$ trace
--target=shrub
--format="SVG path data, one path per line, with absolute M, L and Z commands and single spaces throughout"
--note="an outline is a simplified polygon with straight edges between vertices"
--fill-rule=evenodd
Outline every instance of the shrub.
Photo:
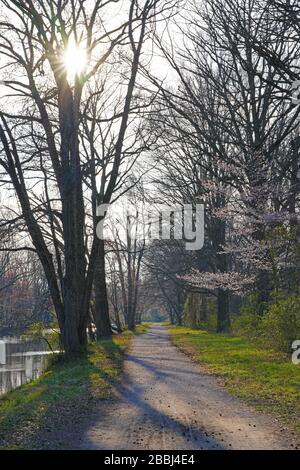
M 232 331 L 235 335 L 240 336 L 244 336 L 250 339 L 258 339 L 261 335 L 261 321 L 262 317 L 256 314 L 247 312 L 240 315 L 232 318 Z
M 291 295 L 285 298 L 279 299 L 273 304 L 269 306 L 265 315 L 261 318 L 260 327 L 260 334 L 263 338 L 266 345 L 280 351 L 290 352 L 291 348 L 291 343 L 296 339 L 300 339 L 300 297 L 295 295 Z
M 216 332 L 217 328 L 217 314 L 215 313 L 210 313 L 206 321 L 200 322 L 198 328 L 201 329 L 211 332 Z
M 238 316 L 233 319 L 233 331 L 235 335 L 243 336 L 255 340 L 265 347 L 268 347 L 279 351 L 290 352 L 291 348 L 291 343 L 296 339 L 300 339 L 300 297 L 295 295 L 285 296 L 286 297 L 277 296 L 274 300 L 272 304 L 269 304 L 264 314 L 260 316 L 256 313 L 255 309 L 251 310 L 251 303 L 242 309 L 242 315 Z

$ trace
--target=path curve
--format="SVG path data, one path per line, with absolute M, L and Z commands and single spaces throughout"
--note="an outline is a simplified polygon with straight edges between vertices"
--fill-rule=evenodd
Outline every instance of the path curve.
M 100 409 L 94 411 L 93 417 L 86 427 L 76 449 L 133 450 L 137 449 L 154 450 L 235 449 L 291 449 L 292 441 L 274 418 L 258 413 L 225 391 L 217 382 L 216 378 L 203 373 L 197 364 L 171 344 L 165 327 L 158 325 L 152 325 L 146 334 L 135 337 L 131 350 L 126 356 L 123 379 L 116 392 L 116 398 L 103 404 Z

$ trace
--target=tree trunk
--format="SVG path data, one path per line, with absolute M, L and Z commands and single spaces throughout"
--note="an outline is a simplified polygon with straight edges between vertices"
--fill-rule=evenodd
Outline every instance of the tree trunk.
M 103 338 L 110 337 L 112 333 L 109 314 L 109 307 L 107 291 L 106 283 L 105 260 L 105 255 L 104 242 L 102 239 L 100 242 L 98 255 L 95 268 L 94 284 L 95 298 L 95 308 L 94 317 L 95 323 L 97 330 L 97 338 Z
M 217 332 L 221 333 L 225 333 L 230 331 L 231 323 L 230 324 L 229 305 L 229 295 L 228 291 L 225 291 L 221 289 L 218 289 L 217 313 Z
M 230 331 L 231 321 L 230 323 L 229 296 L 229 292 L 219 288 L 217 291 L 217 332 L 224 333 Z M 228 271 L 228 261 L 226 253 L 222 253 L 224 244 L 226 239 L 226 223 L 222 220 L 218 220 L 216 226 L 215 238 L 216 254 L 216 266 L 218 271 L 224 273 Z M 224 206 L 223 202 L 220 206 Z
M 63 282 L 63 295 L 65 326 L 64 331 L 66 352 L 82 352 L 86 345 L 87 339 L 86 331 L 88 312 L 83 311 L 84 288 L 85 282 L 86 265 L 84 231 L 85 218 L 82 185 L 82 174 L 80 160 L 78 133 L 78 113 L 77 98 L 80 93 L 76 86 L 73 94 L 66 80 L 62 78 L 59 90 L 59 113 L 61 136 L 61 149 L 62 171 L 61 185 L 62 203 L 62 218 L 64 237 L 65 271 Z
M 271 283 L 270 275 L 268 272 L 264 271 L 261 270 L 258 274 L 256 282 L 257 296 L 256 304 L 257 302 L 256 309 L 258 315 L 262 315 L 264 314 L 271 299 L 272 286 Z
M 271 299 L 271 293 L 273 289 L 271 275 L 267 270 L 260 269 L 257 275 L 256 282 L 257 299 L 256 300 L 256 312 L 260 315 L 264 314 L 268 304 Z M 264 241 L 266 238 L 264 229 L 259 228 L 254 232 L 253 237 L 255 241 Z
M 120 318 L 119 310 L 117 309 L 116 308 L 114 313 L 115 317 L 115 320 L 118 333 L 121 333 L 122 331 L 122 326 Z
M 128 325 L 128 329 L 132 331 L 135 327 L 136 322 L 133 302 L 134 300 L 134 295 L 133 291 L 134 287 L 133 283 L 134 267 L 132 261 L 132 252 L 131 254 L 132 247 L 132 243 L 131 238 L 129 233 L 127 233 L 127 248 L 128 252 L 127 259 L 127 305 Z
M 200 321 L 204 321 L 203 322 L 207 321 L 208 317 L 208 310 L 207 301 L 207 297 L 206 295 L 202 295 L 201 297 L 200 310 Z

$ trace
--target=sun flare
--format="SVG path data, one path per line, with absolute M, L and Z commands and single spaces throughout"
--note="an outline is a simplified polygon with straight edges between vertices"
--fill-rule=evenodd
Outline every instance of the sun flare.
M 66 69 L 69 81 L 74 81 L 75 77 L 81 75 L 85 70 L 87 66 L 87 51 L 82 43 L 76 43 L 75 39 L 73 38 L 69 40 L 68 45 L 65 51 L 63 59 L 64 65 Z

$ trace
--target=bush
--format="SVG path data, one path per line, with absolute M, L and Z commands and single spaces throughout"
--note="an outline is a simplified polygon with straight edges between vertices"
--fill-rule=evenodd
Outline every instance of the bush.
M 232 316 L 232 330 L 235 335 L 244 336 L 250 339 L 256 340 L 260 337 L 261 333 L 260 329 L 261 317 L 258 312 L 257 308 L 258 304 L 258 297 L 257 293 L 252 293 L 247 299 L 247 300 L 240 310 L 240 314 L 236 316 Z
M 262 317 L 254 313 L 245 312 L 238 316 L 232 317 L 232 330 L 235 335 L 248 337 L 246 338 L 257 340 L 261 335 L 261 321 Z
M 279 351 L 290 352 L 291 348 L 291 343 L 296 339 L 300 339 L 300 297 L 295 295 L 275 298 L 273 303 L 268 306 L 265 313 L 261 316 L 256 314 L 255 309 L 251 310 L 250 304 L 242 310 L 242 315 L 234 318 L 232 322 L 234 334 L 242 336 L 255 340 L 265 347 L 268 347 Z
M 290 352 L 292 342 L 297 339 L 300 339 L 300 297 L 295 295 L 291 295 L 286 298 L 277 300 L 274 304 L 270 305 L 265 315 L 261 318 L 260 327 L 260 333 L 264 340 L 266 345 L 275 349 L 287 352 Z

